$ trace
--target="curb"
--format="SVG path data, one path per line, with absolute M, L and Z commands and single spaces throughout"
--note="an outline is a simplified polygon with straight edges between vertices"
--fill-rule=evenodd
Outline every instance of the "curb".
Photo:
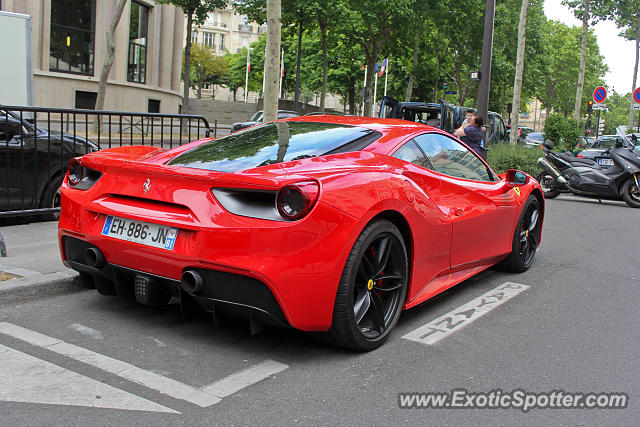
M 0 305 L 31 300 L 42 297 L 78 291 L 85 289 L 80 280 L 77 272 L 63 271 L 53 273 L 43 274 L 11 280 L 6 282 L 0 282 Z

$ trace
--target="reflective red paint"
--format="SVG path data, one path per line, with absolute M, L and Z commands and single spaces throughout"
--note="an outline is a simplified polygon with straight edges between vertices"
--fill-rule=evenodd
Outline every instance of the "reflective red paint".
M 83 165 L 101 172 L 102 176 L 92 188 L 83 191 L 70 188 L 65 178 L 62 191 L 62 208 L 59 225 L 62 259 L 68 259 L 61 242 L 64 236 L 76 237 L 101 249 L 108 263 L 179 281 L 185 268 L 200 267 L 252 277 L 261 281 L 270 289 L 290 325 L 305 331 L 325 331 L 331 326 L 337 288 L 348 256 L 357 238 L 368 223 L 381 216 L 391 220 L 404 233 L 409 257 L 410 281 L 404 308 L 412 307 L 504 259 L 511 251 L 514 232 L 524 203 L 534 190 L 542 200 L 539 184 L 531 178 L 516 191 L 504 178 L 496 182 L 479 182 L 450 177 L 389 156 L 403 143 L 424 132 L 443 132 L 427 126 L 404 121 L 332 116 L 307 116 L 287 120 L 302 122 L 326 122 L 356 125 L 380 132 L 382 137 L 361 151 L 316 157 L 260 167 L 234 173 L 227 173 L 164 165 L 173 157 L 209 140 L 200 141 L 168 151 L 147 147 L 125 147 L 89 154 L 82 158 Z M 274 221 L 231 214 L 216 200 L 211 188 L 235 188 L 277 192 L 287 185 L 310 180 L 319 183 L 318 199 L 307 215 L 296 221 Z M 107 214 L 179 228 L 174 250 L 169 251 L 106 237 L 100 233 Z

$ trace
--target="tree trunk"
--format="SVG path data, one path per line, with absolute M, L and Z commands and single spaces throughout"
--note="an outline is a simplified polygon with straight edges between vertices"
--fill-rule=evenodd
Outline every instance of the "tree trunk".
M 299 104 L 300 98 L 300 80 L 301 56 L 301 52 L 303 29 L 303 14 L 301 9 L 299 15 L 299 29 L 298 33 L 297 56 L 296 71 L 295 94 L 295 99 L 294 103 L 296 112 L 300 112 L 300 108 Z
M 352 81 L 348 89 L 349 107 L 349 114 L 351 115 L 355 115 L 355 94 L 356 90 L 355 87 L 355 81 Z
M 328 67 L 327 40 L 327 22 L 321 19 L 318 21 L 321 35 L 321 40 L 323 60 L 323 65 L 322 84 L 320 102 L 320 111 L 323 112 L 325 111 L 325 102 L 327 89 Z
M 412 69 L 409 78 L 409 80 L 405 97 L 405 101 L 408 102 L 411 100 L 415 76 L 416 69 L 418 64 L 418 51 L 422 33 L 422 25 L 418 28 L 414 45 L 412 63 Z
M 114 34 L 122 14 L 124 7 L 128 0 L 120 0 L 118 4 L 112 20 L 107 30 L 106 36 L 107 42 L 105 60 L 101 71 L 95 108 L 97 110 L 102 110 L 104 107 L 104 103 L 107 79 L 114 61 L 115 53 L 115 39 Z
M 198 97 L 196 98 L 201 99 L 203 82 L 203 72 L 200 68 L 198 71 L 197 96 Z
M 191 35 L 193 24 L 193 16 L 194 10 L 189 8 L 186 12 L 187 18 L 186 42 L 185 46 L 184 63 L 183 78 L 184 82 L 183 101 L 182 114 L 189 114 L 189 100 L 190 78 L 191 56 Z
M 374 87 L 373 87 L 375 71 L 375 66 L 380 49 L 380 43 L 374 41 L 372 44 L 370 53 L 367 57 L 367 64 L 368 70 L 366 82 L 366 87 L 370 88 L 370 93 L 368 101 L 365 102 L 364 115 L 366 117 L 371 117 L 375 109 L 373 97 L 374 93 Z
M 280 65 L 281 25 L 281 0 L 267 0 L 266 4 L 267 10 L 267 29 L 266 52 L 266 70 L 264 104 L 264 115 L 263 121 L 266 122 L 277 120 Z
M 629 114 L 629 126 L 634 126 L 634 112 L 633 107 L 635 103 L 633 99 L 633 92 L 636 88 L 637 76 L 638 72 L 640 49 L 639 45 L 640 41 L 640 10 L 638 10 L 636 19 L 635 38 L 636 44 L 635 48 L 636 54 L 631 92 L 632 92 L 632 97 Z
M 518 31 L 518 39 L 516 65 L 513 94 L 512 107 L 512 120 L 510 136 L 510 141 L 512 145 L 516 145 L 518 135 L 519 115 L 519 111 L 521 100 L 522 83 L 523 77 L 524 61 L 526 41 L 526 26 L 529 4 L 529 0 L 522 0 L 522 4 L 520 13 L 520 17 Z
M 587 41 L 588 35 L 589 7 L 590 0 L 584 0 L 584 10 L 582 22 L 583 23 L 582 40 L 581 50 L 580 65 L 574 111 L 574 119 L 579 120 L 581 113 L 581 104 L 583 92 L 585 70 Z

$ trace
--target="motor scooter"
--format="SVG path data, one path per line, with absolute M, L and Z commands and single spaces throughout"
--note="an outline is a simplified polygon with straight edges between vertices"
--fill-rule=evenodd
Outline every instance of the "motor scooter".
M 575 157 L 571 154 L 552 151 L 554 143 L 547 139 L 543 145 L 543 156 L 536 161 L 543 171 L 537 177 L 547 199 L 552 199 L 562 193 L 568 193 L 600 199 L 622 200 L 631 207 L 640 208 L 640 150 L 635 147 L 638 139 L 633 134 L 631 142 L 623 132 L 617 131 L 621 139 L 614 147 L 607 150 L 614 164 L 608 167 L 602 167 L 592 160 Z

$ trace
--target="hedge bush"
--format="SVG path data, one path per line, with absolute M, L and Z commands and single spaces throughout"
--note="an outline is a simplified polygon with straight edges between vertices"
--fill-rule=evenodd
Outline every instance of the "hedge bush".
M 567 118 L 560 114 L 553 113 L 546 118 L 545 123 L 544 138 L 549 139 L 555 143 L 556 149 L 572 151 L 581 135 L 581 128 L 579 122 L 571 118 Z
M 536 177 L 541 170 L 537 165 L 537 159 L 543 155 L 541 147 L 530 147 L 522 145 L 501 144 L 491 144 L 487 153 L 487 161 L 492 168 L 498 173 L 503 173 L 510 169 L 517 169 Z

